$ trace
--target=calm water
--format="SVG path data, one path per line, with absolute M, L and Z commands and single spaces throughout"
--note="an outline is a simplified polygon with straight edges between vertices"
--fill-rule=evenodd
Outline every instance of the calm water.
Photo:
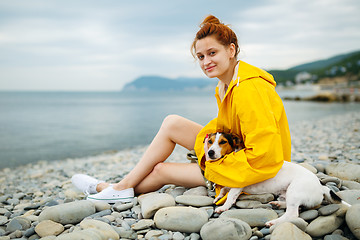
M 136 146 L 149 144 L 159 128 L 164 117 L 170 114 L 178 114 L 204 125 L 216 115 L 217 111 L 216 103 L 213 93 L 206 92 L 197 94 L 180 92 L 175 93 L 129 93 L 125 94 L 120 92 L 96 93 L 59 92 L 0 92 L 0 168 L 7 167 L 13 167 L 21 164 L 43 160 L 59 160 L 67 158 L 82 157 L 99 154 L 107 151 L 120 150 Z M 345 104 L 333 103 L 329 104 L 305 102 L 284 102 L 290 125 L 302 120 L 308 120 L 320 118 L 328 115 L 360 110 L 360 104 Z

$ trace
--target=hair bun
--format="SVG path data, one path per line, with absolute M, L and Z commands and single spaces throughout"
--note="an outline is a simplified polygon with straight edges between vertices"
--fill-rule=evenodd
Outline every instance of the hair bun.
M 206 17 L 200 25 L 200 27 L 201 27 L 208 23 L 215 24 L 222 24 L 219 19 L 212 15 L 210 15 Z

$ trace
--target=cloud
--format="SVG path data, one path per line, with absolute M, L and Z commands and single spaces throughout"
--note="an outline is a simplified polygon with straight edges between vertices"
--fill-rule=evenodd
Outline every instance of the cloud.
M 204 76 L 190 53 L 190 45 L 203 17 L 212 13 L 226 23 L 230 23 L 239 37 L 242 51 L 240 55 L 241 59 L 264 69 L 285 68 L 309 61 L 314 60 L 357 49 L 360 38 L 358 28 L 360 4 L 357 0 L 282 1 L 232 1 L 220 2 L 212 0 L 189 1 L 116 1 L 112 0 L 102 1 L 73 1 L 64 3 L 63 1 L 25 1 L 13 0 L 0 2 L 0 85 L 0 89 L 53 90 L 119 90 L 125 84 L 142 75 L 161 75 L 169 77 L 188 76 L 200 77 Z

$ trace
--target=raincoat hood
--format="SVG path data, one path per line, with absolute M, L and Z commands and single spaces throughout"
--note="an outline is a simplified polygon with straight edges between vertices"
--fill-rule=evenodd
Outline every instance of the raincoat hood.
M 260 78 L 266 81 L 275 87 L 276 87 L 276 83 L 272 75 L 265 71 L 259 68 L 253 66 L 242 61 L 239 61 L 236 66 L 234 72 L 233 78 L 228 87 L 228 90 L 235 86 L 237 86 L 238 87 L 241 82 L 244 81 L 254 78 Z M 219 81 L 219 82 L 216 89 L 217 95 L 219 95 L 220 99 L 222 100 L 225 94 L 226 85 L 221 81 Z
M 218 116 L 207 124 L 199 133 L 197 136 L 194 149 L 199 160 L 199 165 L 204 172 L 205 178 L 221 186 L 234 187 L 244 187 L 274 177 L 282 166 L 284 160 L 290 161 L 291 151 L 291 145 L 290 134 L 286 114 L 281 99 L 278 95 L 275 90 L 276 83 L 272 75 L 263 70 L 241 61 L 239 61 L 235 69 L 232 80 L 228 86 L 219 81 L 215 94 L 218 106 Z M 217 161 L 206 161 L 204 155 L 204 139 L 206 135 L 215 132 L 235 133 L 242 138 L 245 148 L 237 152 L 230 153 Z

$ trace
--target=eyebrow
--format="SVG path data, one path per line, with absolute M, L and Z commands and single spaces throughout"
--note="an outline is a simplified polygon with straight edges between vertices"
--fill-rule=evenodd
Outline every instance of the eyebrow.
M 208 51 L 216 50 L 216 48 L 214 47 L 212 47 L 208 49 L 204 52 L 210 52 Z M 203 54 L 200 52 L 196 52 L 196 55 Z

